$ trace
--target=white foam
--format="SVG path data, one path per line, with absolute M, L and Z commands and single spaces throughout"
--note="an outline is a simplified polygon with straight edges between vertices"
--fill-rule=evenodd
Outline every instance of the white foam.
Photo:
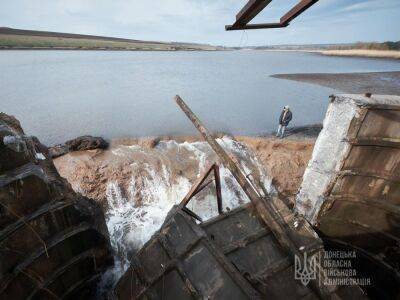
M 180 143 L 173 141 L 160 142 L 152 152 L 144 151 L 135 147 L 129 150 L 134 151 L 142 151 L 143 155 L 148 155 L 146 161 L 138 161 L 130 164 L 133 170 L 127 193 L 123 194 L 117 181 L 109 181 L 107 187 L 107 193 L 108 209 L 106 214 L 107 224 L 110 234 L 112 245 L 119 255 L 121 262 L 119 267 L 124 271 L 129 265 L 129 259 L 131 253 L 141 248 L 161 226 L 170 209 L 176 204 L 180 202 L 190 189 L 192 184 L 184 173 L 172 179 L 170 167 L 174 160 L 179 160 L 175 153 L 185 153 L 185 157 L 197 161 L 197 178 L 204 172 L 206 167 L 215 160 L 216 156 L 206 142 Z M 229 171 L 221 165 L 220 170 L 223 204 L 223 208 L 229 207 L 231 209 L 235 208 L 249 200 Z M 247 172 L 257 166 L 267 190 L 273 190 L 269 177 L 262 171 L 258 162 L 248 154 L 243 146 L 227 137 L 217 140 L 224 148 L 243 159 L 242 167 Z M 218 215 L 215 195 L 203 192 L 202 197 L 196 197 L 187 206 L 204 219 Z M 112 152 L 119 156 L 123 155 L 124 149 L 118 148 Z M 158 166 L 154 164 L 161 164 L 161 170 Z M 190 178 L 192 182 L 196 178 Z

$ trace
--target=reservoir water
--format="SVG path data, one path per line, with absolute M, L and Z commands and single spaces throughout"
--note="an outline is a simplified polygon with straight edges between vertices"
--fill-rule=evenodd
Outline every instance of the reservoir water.
M 0 51 L 0 111 L 16 116 L 21 122 L 27 134 L 36 135 L 44 144 L 52 145 L 83 134 L 98 135 L 107 138 L 195 134 L 193 127 L 173 101 L 174 95 L 179 94 L 208 127 L 214 130 L 243 135 L 257 135 L 274 130 L 283 105 L 290 105 L 294 116 L 291 125 L 296 126 L 322 122 L 328 103 L 328 96 L 338 91 L 320 86 L 274 78 L 269 75 L 283 73 L 320 73 L 400 71 L 399 61 L 361 58 L 328 57 L 316 54 L 296 52 L 242 51 L 207 52 L 133 52 L 79 51 Z

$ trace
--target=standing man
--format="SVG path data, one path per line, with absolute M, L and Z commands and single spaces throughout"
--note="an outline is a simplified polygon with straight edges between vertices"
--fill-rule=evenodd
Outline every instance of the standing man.
M 285 106 L 280 116 L 279 121 L 279 127 L 276 136 L 279 137 L 283 138 L 284 136 L 285 130 L 289 123 L 292 119 L 292 113 L 290 110 L 289 105 Z

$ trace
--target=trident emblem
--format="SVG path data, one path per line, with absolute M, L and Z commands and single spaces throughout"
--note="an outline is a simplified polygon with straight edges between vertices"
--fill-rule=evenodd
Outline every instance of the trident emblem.
M 316 273 L 317 257 L 315 256 L 311 257 L 311 258 L 308 262 L 307 258 L 307 254 L 306 251 L 303 255 L 303 263 L 301 260 L 296 254 L 295 257 L 295 278 L 296 280 L 300 280 L 304 286 L 307 286 L 310 281 L 311 280 L 315 280 L 316 278 Z

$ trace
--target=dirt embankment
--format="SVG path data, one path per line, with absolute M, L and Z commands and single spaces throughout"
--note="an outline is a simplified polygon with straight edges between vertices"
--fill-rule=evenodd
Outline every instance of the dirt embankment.
M 178 176 L 182 176 L 193 179 L 199 170 L 199 164 L 207 164 L 207 160 L 214 160 L 214 156 L 207 158 L 197 149 L 198 145 L 193 146 L 197 139 L 190 137 L 173 139 L 167 144 L 163 141 L 164 149 L 155 149 L 160 140 L 151 138 L 139 139 L 130 139 L 114 141 L 108 150 L 95 150 L 79 151 L 67 154 L 54 160 L 57 168 L 61 175 L 68 179 L 76 191 L 80 192 L 103 203 L 106 196 L 108 183 L 115 181 L 120 183 L 122 192 L 128 194 L 132 192 L 132 178 L 136 178 L 135 184 L 138 188 L 146 185 L 138 182 L 148 175 L 147 166 L 153 166 L 157 172 L 163 172 L 162 165 L 166 165 L 170 170 L 172 179 Z M 311 156 L 315 140 L 314 138 L 290 139 L 279 139 L 272 137 L 237 137 L 236 140 L 251 150 L 256 156 L 280 194 L 291 201 L 294 201 L 294 197 L 301 183 L 304 171 Z M 171 147 L 172 143 L 183 146 Z M 136 172 L 144 172 L 143 177 Z M 176 144 L 184 141 L 188 142 L 184 144 Z M 201 145 L 201 149 L 208 146 Z M 238 157 L 242 160 L 247 158 Z M 130 195 L 121 195 L 125 197 Z
M 310 160 L 315 142 L 315 138 L 301 139 L 279 139 L 271 137 L 266 138 L 262 137 L 258 138 L 254 137 L 237 137 L 238 141 L 242 142 L 255 152 L 262 164 L 266 169 L 267 173 L 272 177 L 272 182 L 275 186 L 280 194 L 294 203 L 295 195 L 301 184 L 304 172 L 309 160 Z

